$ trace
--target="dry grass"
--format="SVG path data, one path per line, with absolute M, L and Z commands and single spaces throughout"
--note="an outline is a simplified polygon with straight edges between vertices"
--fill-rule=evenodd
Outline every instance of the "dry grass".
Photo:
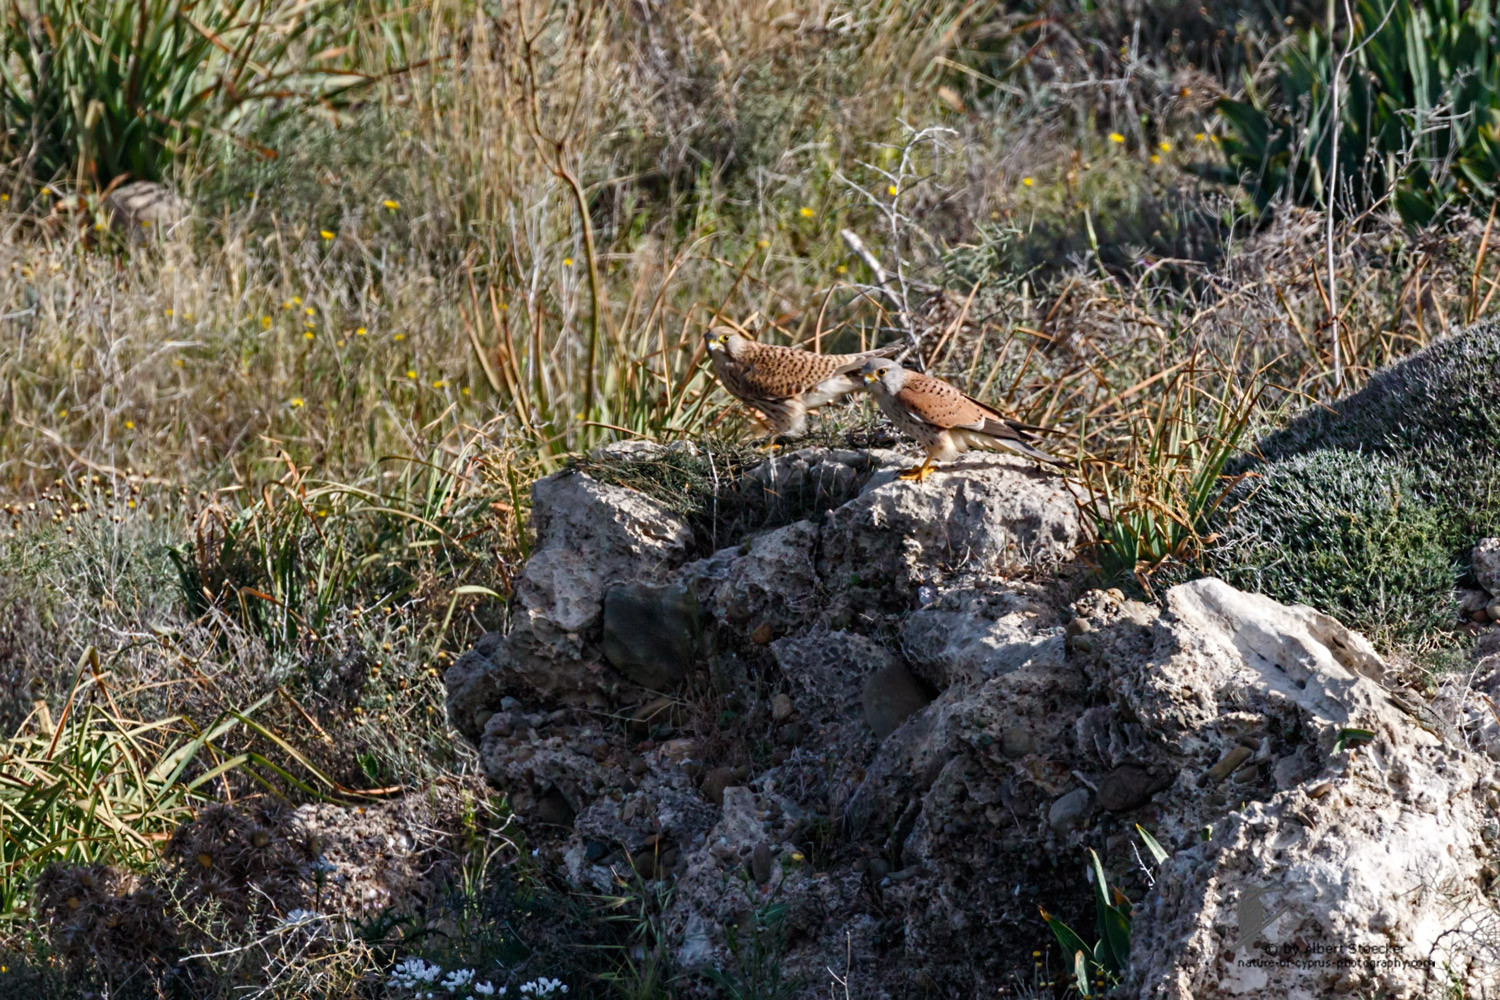
M 270 695 L 257 718 L 287 743 L 246 737 L 267 759 L 299 758 L 344 790 L 414 786 L 465 762 L 441 719 L 440 669 L 482 629 L 504 626 L 508 584 L 525 553 L 526 484 L 593 446 L 617 438 L 734 440 L 744 419 L 710 383 L 699 350 L 701 327 L 715 317 L 749 323 L 771 338 L 828 349 L 915 334 L 927 367 L 1031 421 L 1051 425 L 1125 509 L 1171 529 L 1140 552 L 1188 555 L 1226 436 L 1253 433 L 1296 405 L 1336 395 L 1321 219 L 1289 209 L 1259 223 L 1236 197 L 1189 178 L 1183 167 L 1217 155 L 1207 105 L 1182 99 L 1169 49 L 1090 47 L 1084 19 L 1040 26 L 999 5 L 951 3 L 594 4 L 529 0 L 488 11 L 452 0 L 411 7 L 361 4 L 347 40 L 349 58 L 384 78 L 335 121 L 299 116 L 253 134 L 274 160 L 239 142 L 208 141 L 176 169 L 195 210 L 185 223 L 134 248 L 98 246 L 92 232 L 38 227 L 35 178 L 8 177 L 0 191 L 0 431 L 0 675 L 5 723 L 67 695 L 58 667 L 94 647 L 126 716 L 182 715 L 201 723 Z M 1384 364 L 1491 309 L 1494 265 L 1479 221 L 1416 235 L 1373 221 L 1337 234 L 1335 271 L 1347 389 Z M 838 235 L 855 231 L 897 279 L 886 292 Z

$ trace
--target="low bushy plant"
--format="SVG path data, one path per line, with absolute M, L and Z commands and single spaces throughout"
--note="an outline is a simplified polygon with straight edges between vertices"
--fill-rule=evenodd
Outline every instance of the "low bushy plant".
M 1415 472 L 1396 460 L 1339 450 L 1319 451 L 1260 466 L 1258 473 L 1236 484 L 1225 504 L 1224 523 L 1206 561 L 1208 568 L 1238 588 L 1272 595 L 1283 602 L 1308 604 L 1352 626 L 1401 638 L 1415 638 L 1441 628 L 1452 619 L 1451 599 L 1458 568 L 1439 509 L 1419 497 Z
M 1253 456 L 1232 465 L 1228 471 L 1248 477 L 1235 486 L 1213 525 L 1219 537 L 1204 559 L 1208 569 L 1231 582 L 1284 600 L 1310 604 L 1356 627 L 1401 639 L 1418 639 L 1452 622 L 1451 595 L 1475 541 L 1500 529 L 1500 467 L 1494 444 L 1500 434 L 1500 324 L 1484 323 L 1447 338 L 1376 374 L 1364 389 L 1328 407 L 1315 406 L 1260 442 Z
M 1389 198 L 1405 222 L 1425 225 L 1447 207 L 1471 201 L 1487 208 L 1500 192 L 1500 140 L 1492 124 L 1500 109 L 1500 61 L 1496 40 L 1500 16 L 1488 0 L 1359 0 L 1351 24 L 1330 12 L 1330 24 L 1309 29 L 1275 56 L 1273 85 L 1260 91 L 1251 80 L 1247 100 L 1221 100 L 1218 106 L 1229 129 L 1222 142 L 1234 179 L 1244 182 L 1262 206 L 1281 198 L 1354 216 Z M 1336 73 L 1341 96 L 1335 108 Z

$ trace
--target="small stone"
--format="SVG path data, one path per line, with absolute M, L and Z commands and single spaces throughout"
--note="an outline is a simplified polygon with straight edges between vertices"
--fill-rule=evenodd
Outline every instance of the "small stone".
M 1154 778 L 1146 769 L 1132 764 L 1124 764 L 1111 771 L 1100 781 L 1098 792 L 1100 806 L 1111 812 L 1125 812 L 1139 807 L 1148 802 L 1158 787 Z
M 778 729 L 777 734 L 778 740 L 785 745 L 795 745 L 801 742 L 803 734 L 801 725 L 794 722 L 782 726 Z
M 749 635 L 750 642 L 760 646 L 768 645 L 775 638 L 773 629 L 769 623 L 763 623 L 752 631 Z
M 752 876 L 758 884 L 764 885 L 769 882 L 772 872 L 773 860 L 769 845 L 764 841 L 757 843 L 752 853 L 750 861 L 750 871 Z
M 930 700 L 926 693 L 907 669 L 899 663 L 892 663 L 867 677 L 864 685 L 862 697 L 864 716 L 877 738 L 883 740 L 898 728 L 909 717 L 926 706 Z
M 794 709 L 792 699 L 785 693 L 777 693 L 772 700 L 772 709 L 773 719 L 779 723 L 784 722 L 792 716 Z
M 701 789 L 703 796 L 714 805 L 722 807 L 725 789 L 735 784 L 735 778 L 733 770 L 727 767 L 719 767 L 708 772 L 705 776 Z
M 1500 597 L 1498 597 L 1488 605 L 1485 610 L 1488 617 L 1491 622 L 1500 622 Z
M 891 869 L 891 865 L 883 858 L 877 856 L 869 858 L 867 864 L 867 869 L 872 879 L 877 882 L 888 874 Z
M 1085 788 L 1078 788 L 1057 799 L 1048 810 L 1048 823 L 1055 831 L 1066 832 L 1080 825 L 1089 813 L 1089 791 Z
M 657 858 L 654 851 L 650 849 L 645 849 L 632 856 L 631 860 L 634 868 L 642 879 L 651 879 L 656 876 L 657 868 Z
M 1261 768 L 1256 765 L 1251 765 L 1243 768 L 1234 774 L 1233 779 L 1234 783 L 1245 785 L 1256 783 L 1261 779 Z
M 1253 750 L 1243 746 L 1235 746 L 1226 753 L 1208 772 L 1208 777 L 1215 783 L 1223 781 L 1253 755 Z
M 1036 751 L 1036 742 L 1029 729 L 1021 726 L 1007 728 L 1001 733 L 1000 742 L 1001 751 L 1007 758 L 1016 759 Z
M 1481 540 L 1471 551 L 1471 569 L 1478 584 L 1492 595 L 1500 597 L 1500 538 L 1491 537 Z
M 698 658 L 699 612 L 695 591 L 679 584 L 658 586 L 642 583 L 628 583 L 612 588 L 604 597 L 602 648 L 611 665 L 636 684 L 653 691 L 667 691 L 684 679 Z
M 609 852 L 609 848 L 607 844 L 594 840 L 586 840 L 584 843 L 584 855 L 587 861 L 591 863 L 596 863 L 603 859 Z

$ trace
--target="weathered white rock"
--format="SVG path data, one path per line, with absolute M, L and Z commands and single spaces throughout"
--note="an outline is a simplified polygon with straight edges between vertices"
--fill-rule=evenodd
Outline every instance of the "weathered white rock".
M 820 574 L 829 588 L 852 591 L 849 599 L 909 601 L 921 584 L 936 584 L 965 574 L 1008 575 L 1016 572 L 1053 569 L 1072 558 L 1081 536 L 1078 511 L 1061 478 L 1023 459 L 1000 455 L 971 455 L 943 467 L 920 484 L 895 480 L 896 465 L 875 474 L 859 498 L 831 512 L 821 534 Z
M 849 960 L 872 996 L 992 994 L 1010 984 L 1017 956 L 1048 945 L 1037 905 L 1091 922 L 1092 892 L 1077 861 L 1089 845 L 1137 902 L 1131 995 L 1172 997 L 1325 996 L 1336 990 L 1426 996 L 1427 957 L 1441 959 L 1470 996 L 1497 989 L 1479 946 L 1500 917 L 1487 894 L 1500 809 L 1500 725 L 1480 695 L 1500 696 L 1500 656 L 1467 687 L 1445 684 L 1434 720 L 1401 710 L 1385 688 L 1387 667 L 1366 639 L 1327 616 L 1201 579 L 1169 590 L 1161 607 L 1094 590 L 1063 608 L 1045 574 L 1070 559 L 1081 534 L 1076 505 L 1057 479 L 1019 460 L 981 455 L 947 465 L 923 485 L 892 481 L 896 456 L 873 452 L 874 475 L 854 457 L 805 449 L 740 478 L 753 488 L 861 493 L 823 514 L 738 539 L 689 564 L 686 525 L 638 496 L 574 475 L 539 486 L 539 553 L 524 573 L 520 620 L 508 638 L 487 637 L 447 672 L 453 724 L 478 744 L 486 776 L 509 793 L 533 837 L 563 839 L 566 875 L 600 892 L 626 862 L 675 880 L 661 927 L 684 968 L 725 967 L 728 926 L 745 926 L 773 898 L 786 915 L 784 967 L 814 982 Z M 671 683 L 690 654 L 691 594 L 702 614 L 702 671 L 724 703 L 659 731 L 621 723 L 645 699 L 604 658 L 599 608 L 615 591 L 614 662 L 643 678 L 657 649 L 671 652 Z M 1265 945 L 1331 949 L 1359 966 L 1243 963 Z M 1139 822 L 1173 853 L 1151 886 L 1140 876 L 1129 830 Z M 871 696 L 892 676 L 905 696 L 870 720 Z M 651 636 L 624 635 L 638 615 L 655 622 Z M 986 941 L 983 952 L 952 950 L 952 940 Z
M 583 632 L 599 624 L 605 592 L 618 583 L 659 580 L 685 560 L 694 539 L 687 523 L 636 491 L 596 481 L 581 472 L 562 472 L 542 479 L 533 486 L 532 526 L 536 545 L 518 583 L 517 593 L 523 605 L 566 631 Z

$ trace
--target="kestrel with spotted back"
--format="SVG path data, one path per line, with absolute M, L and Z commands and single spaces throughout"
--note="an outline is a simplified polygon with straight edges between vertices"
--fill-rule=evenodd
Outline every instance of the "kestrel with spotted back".
M 807 413 L 862 387 L 857 371 L 867 362 L 897 352 L 899 344 L 861 353 L 826 355 L 789 347 L 758 343 L 727 327 L 713 327 L 705 333 L 705 345 L 711 357 L 716 376 L 727 391 L 759 414 L 772 439 L 799 437 L 806 433 Z
M 900 479 L 921 482 L 933 472 L 933 462 L 950 460 L 969 450 L 1011 451 L 1055 466 L 1067 464 L 1033 446 L 1042 429 L 1011 420 L 941 379 L 902 368 L 893 361 L 876 358 L 863 364 L 860 374 L 865 387 L 899 430 L 916 439 L 926 452 L 924 463 L 900 474 Z

